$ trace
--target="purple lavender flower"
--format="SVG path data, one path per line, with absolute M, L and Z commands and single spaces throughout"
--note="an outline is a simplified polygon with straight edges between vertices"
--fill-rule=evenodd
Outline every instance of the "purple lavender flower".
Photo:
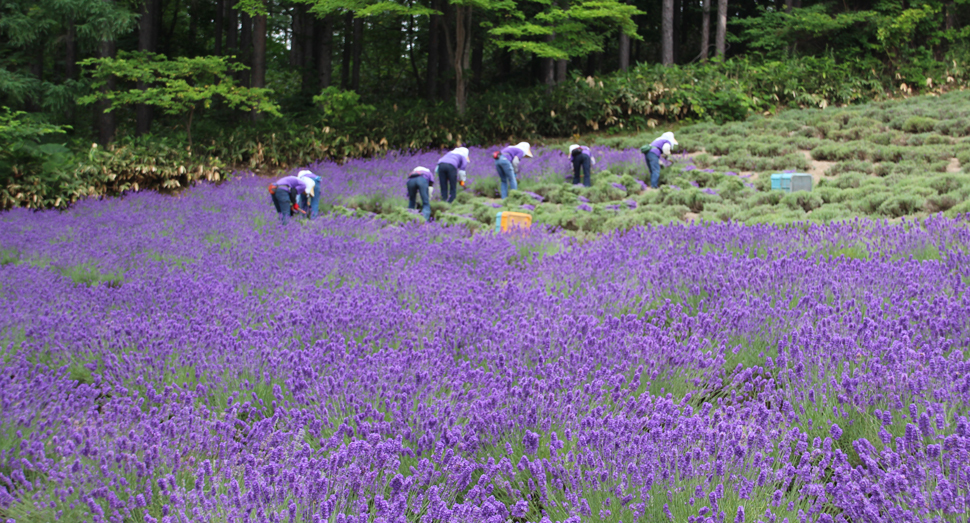
M 830 431 L 830 434 L 833 440 L 839 440 L 842 435 L 843 431 L 838 424 L 832 424 Z
M 587 212 L 591 212 L 593 210 L 591 206 L 585 203 L 582 203 L 577 206 L 577 209 L 583 211 Z

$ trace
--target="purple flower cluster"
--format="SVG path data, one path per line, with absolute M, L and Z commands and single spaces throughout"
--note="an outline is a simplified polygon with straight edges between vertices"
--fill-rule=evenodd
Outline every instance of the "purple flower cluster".
M 970 227 L 941 217 L 897 225 L 868 221 L 782 228 L 729 224 L 639 228 L 578 241 L 536 229 L 512 235 L 471 234 L 465 229 L 332 217 L 278 227 L 262 179 L 247 177 L 216 186 L 203 184 L 174 198 L 146 192 L 106 201 L 83 201 L 67 212 L 11 211 L 0 215 L 0 348 L 0 515 L 35 520 L 197 522 L 222 521 L 689 521 L 963 521 L 970 508 L 970 348 Z

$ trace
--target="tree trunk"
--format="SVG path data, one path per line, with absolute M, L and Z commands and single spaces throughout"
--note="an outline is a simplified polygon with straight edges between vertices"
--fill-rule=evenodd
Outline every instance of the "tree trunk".
M 360 89 L 361 62 L 363 38 L 363 18 L 355 18 L 353 26 L 353 63 L 351 85 L 352 90 L 359 93 Z
M 425 96 L 429 101 L 436 99 L 437 83 L 439 64 L 440 36 L 439 38 L 440 15 L 430 15 L 429 22 L 427 67 L 425 82 Z M 431 9 L 440 10 L 440 0 L 433 0 Z
M 341 90 L 348 90 L 350 86 L 350 72 L 352 56 L 352 50 L 353 28 L 354 24 L 353 13 L 349 12 L 345 14 L 343 36 L 343 47 L 341 67 Z
M 568 59 L 561 59 L 557 61 L 556 68 L 556 82 L 559 83 L 565 82 L 567 77 L 567 69 Z
M 185 54 L 177 52 L 178 47 L 174 38 L 174 34 L 179 18 L 179 13 L 181 9 L 181 0 L 175 0 L 175 5 L 173 11 L 172 19 L 167 32 L 164 36 L 164 42 L 158 46 L 165 51 L 162 53 L 172 56 L 179 54 Z M 162 11 L 160 8 L 159 15 L 159 33 L 161 34 L 163 28 Z
M 314 45 L 317 40 L 316 31 L 319 25 L 312 14 L 307 13 L 304 17 L 304 21 L 303 26 L 304 30 L 302 50 L 303 59 L 300 65 L 302 70 L 301 89 L 305 95 L 312 96 L 318 89 L 318 80 L 319 76 L 316 69 L 316 63 L 314 51 Z
M 67 24 L 67 32 L 65 38 L 65 78 L 68 80 L 76 79 L 77 73 L 77 52 L 76 27 L 72 17 Z
M 460 5 L 453 6 L 455 24 L 454 41 L 448 34 L 448 43 L 447 47 L 450 59 L 455 75 L 455 96 L 456 108 L 459 114 L 463 115 L 467 107 L 467 78 L 465 73 L 469 66 L 472 28 L 472 7 Z M 445 28 L 446 36 L 449 32 L 446 24 Z
M 253 54 L 252 77 L 252 88 L 265 88 L 266 60 L 267 17 L 267 15 L 258 15 L 252 18 L 254 22 L 253 33 Z M 256 120 L 260 119 L 260 113 L 253 111 L 253 119 Z
M 226 14 L 226 47 L 227 54 L 234 55 L 238 52 L 239 47 L 238 38 L 238 27 L 239 11 L 232 7 L 228 7 Z
M 189 25 L 187 39 L 187 48 L 189 56 L 195 56 L 197 55 L 195 47 L 196 43 L 195 41 L 197 29 L 198 9 L 198 0 L 191 0 L 190 3 L 188 12 L 189 16 Z
M 214 54 L 220 57 L 223 53 L 223 34 L 224 22 L 225 0 L 216 0 L 216 9 L 214 19 Z
M 244 64 L 251 67 L 253 51 L 252 17 L 243 10 L 240 14 L 240 40 L 239 44 L 240 52 L 239 61 Z M 248 87 L 251 86 L 251 81 L 252 69 L 247 69 L 240 72 L 239 76 L 241 85 Z
M 726 50 L 725 42 L 726 34 L 727 10 L 727 0 L 718 0 L 717 19 L 716 42 L 716 52 L 718 57 L 724 57 Z
M 793 0 L 785 0 L 785 8 L 786 12 L 790 13 L 792 9 L 793 5 Z
M 331 15 L 327 15 L 323 20 L 318 21 L 318 27 L 314 34 L 317 41 L 316 50 L 318 81 L 319 90 L 329 87 L 332 82 L 332 62 L 333 40 L 333 19 Z
M 551 93 L 555 83 L 555 61 L 551 58 L 542 58 L 542 73 L 543 83 L 547 86 L 545 90 L 547 94 Z M 554 34 L 545 36 L 546 43 L 551 43 L 554 39 Z
M 109 100 L 101 99 L 96 106 L 98 113 L 97 121 L 98 137 L 98 143 L 104 147 L 113 140 L 116 128 L 116 118 L 114 112 L 104 112 L 111 105 Z M 98 55 L 101 58 L 107 58 L 114 57 L 116 53 L 116 46 L 114 40 L 104 40 L 100 43 Z M 101 87 L 100 91 L 104 94 L 114 90 L 116 82 L 115 77 L 112 76 L 108 78 L 105 86 Z
M 682 60 L 681 51 L 682 29 L 683 19 L 682 14 L 683 4 L 683 0 L 674 0 L 673 5 L 672 46 L 673 50 L 672 54 L 674 63 L 678 63 Z
M 662 28 L 661 57 L 661 62 L 665 65 L 670 65 L 674 63 L 673 50 L 673 0 L 663 0 L 662 7 L 662 17 L 661 24 Z
M 479 38 L 473 40 L 474 43 L 472 47 L 471 58 L 471 65 L 473 85 L 477 88 L 482 83 L 484 74 L 483 63 L 484 54 L 485 38 L 480 36 Z
M 303 20 L 306 15 L 306 4 L 296 4 L 291 11 L 291 25 L 292 29 L 291 34 L 289 61 L 291 67 L 300 67 L 303 62 L 303 36 L 304 32 L 303 27 Z
M 158 16 L 160 8 L 160 0 L 145 0 L 139 22 L 139 42 L 138 47 L 140 51 L 155 52 L 157 47 Z M 153 115 L 153 107 L 147 104 L 136 104 L 136 134 L 140 136 L 150 132 Z M 148 85 L 140 81 L 136 87 L 143 90 L 147 89 Z
M 630 64 L 630 37 L 622 31 L 619 36 L 619 69 L 623 71 L 627 71 Z
M 42 83 L 44 79 L 44 45 L 39 44 L 35 44 L 36 46 L 32 51 L 34 57 L 30 65 L 30 69 L 31 73 L 38 81 Z M 39 112 L 43 109 L 41 105 L 43 101 L 42 94 L 39 90 L 35 90 L 27 100 L 25 106 L 27 112 Z
M 707 61 L 710 43 L 710 4 L 712 0 L 702 0 L 702 18 L 700 59 L 703 63 Z

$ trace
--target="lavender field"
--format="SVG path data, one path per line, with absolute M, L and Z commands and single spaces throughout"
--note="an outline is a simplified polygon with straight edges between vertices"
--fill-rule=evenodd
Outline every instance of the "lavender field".
M 970 361 L 970 229 L 967 222 L 940 217 L 891 223 L 856 220 L 826 225 L 775 226 L 726 224 L 651 226 L 580 239 L 537 230 L 515 236 L 471 233 L 468 229 L 331 216 L 282 228 L 275 223 L 264 180 L 250 177 L 187 191 L 175 198 L 146 192 L 106 201 L 83 201 L 65 213 L 16 210 L 0 215 L 0 349 L 0 515 L 8 521 L 213 522 L 506 522 L 511 521 L 842 522 L 967 521 L 970 510 Z

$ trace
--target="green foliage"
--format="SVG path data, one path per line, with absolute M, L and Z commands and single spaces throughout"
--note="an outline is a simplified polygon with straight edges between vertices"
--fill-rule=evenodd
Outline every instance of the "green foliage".
M 180 57 L 170 60 L 165 55 L 143 52 L 119 52 L 118 58 L 90 58 L 79 63 L 84 66 L 92 66 L 93 87 L 98 88 L 107 86 L 113 77 L 127 82 L 142 82 L 148 86 L 143 89 L 97 91 L 81 98 L 78 103 L 90 104 L 103 99 L 111 103 L 107 111 L 131 104 L 145 104 L 155 106 L 168 115 L 187 117 L 186 130 L 189 146 L 192 145 L 191 128 L 194 112 L 201 107 L 208 110 L 217 99 L 230 108 L 280 115 L 277 105 L 270 98 L 272 89 L 243 87 L 236 84 L 232 74 L 249 68 L 244 65 L 220 56 Z
M 905 120 L 905 121 L 902 125 L 902 130 L 911 133 L 915 133 L 928 132 L 934 130 L 938 122 L 934 119 L 920 116 L 912 116 Z
M 508 13 L 509 19 L 489 29 L 490 35 L 497 37 L 495 44 L 506 49 L 528 52 L 542 58 L 563 59 L 586 56 L 593 52 L 602 52 L 609 37 L 618 29 L 634 39 L 640 39 L 633 17 L 644 13 L 635 6 L 614 0 L 576 0 L 566 3 L 559 3 L 536 0 L 542 7 L 541 11 L 532 16 L 526 16 L 525 11 L 530 8 L 523 2 L 508 2 L 494 6 Z M 537 36 L 549 36 L 536 40 Z
M 16 206 L 35 208 L 66 206 L 85 193 L 83 183 L 73 173 L 74 154 L 61 143 L 51 143 L 51 137 L 65 135 L 67 128 L 38 121 L 23 112 L 11 112 L 6 106 L 0 116 L 0 165 L 0 208 L 5 209 Z
M 351 91 L 345 91 L 333 86 L 329 86 L 321 91 L 321 93 L 313 97 L 313 103 L 318 107 L 322 114 L 322 120 L 332 125 L 346 124 L 349 119 L 355 119 L 375 110 L 373 106 L 360 103 L 360 97 L 358 93 Z

